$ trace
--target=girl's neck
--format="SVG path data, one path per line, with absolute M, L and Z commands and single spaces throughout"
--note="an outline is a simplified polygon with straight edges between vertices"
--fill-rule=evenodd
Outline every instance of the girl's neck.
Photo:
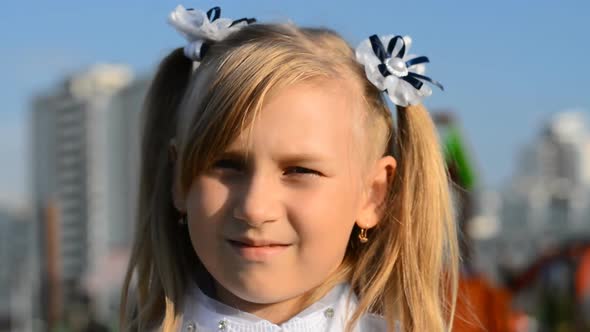
M 254 303 L 246 301 L 235 295 L 226 289 L 219 285 L 216 285 L 215 299 L 229 306 L 251 314 L 275 324 L 281 324 L 287 321 L 291 318 L 295 316 L 305 308 L 304 305 L 307 296 L 305 294 L 283 301 L 275 303 L 265 304 Z
M 230 292 L 211 277 L 207 278 L 207 283 L 201 283 L 201 285 L 209 285 L 205 289 L 201 288 L 204 293 L 222 303 L 234 308 L 254 315 L 275 324 L 282 324 L 295 316 L 309 306 L 323 297 L 338 284 L 349 280 L 349 269 L 344 268 L 339 270 L 324 283 L 300 295 L 282 302 L 263 304 L 246 301 Z

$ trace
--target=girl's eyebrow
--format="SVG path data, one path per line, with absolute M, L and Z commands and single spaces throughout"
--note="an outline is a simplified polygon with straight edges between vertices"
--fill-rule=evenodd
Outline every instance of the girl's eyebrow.
M 246 155 L 244 152 L 240 151 L 230 150 L 231 151 L 226 151 L 221 153 L 220 156 L 220 158 L 236 160 L 247 160 Z
M 294 153 L 292 154 L 282 154 L 277 157 L 276 160 L 282 163 L 291 164 L 304 163 L 324 161 L 326 158 L 318 154 L 310 153 Z
M 273 159 L 283 164 L 289 164 L 304 163 L 325 161 L 326 160 L 325 156 L 317 153 L 303 152 L 301 153 L 281 153 L 274 157 Z M 228 159 L 246 161 L 251 158 L 251 154 L 247 155 L 246 152 L 238 150 L 228 150 L 230 151 L 223 152 L 220 156 L 221 158 Z

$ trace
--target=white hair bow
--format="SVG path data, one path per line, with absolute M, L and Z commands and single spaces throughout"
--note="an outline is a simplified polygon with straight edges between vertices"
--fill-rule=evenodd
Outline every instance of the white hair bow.
M 209 42 L 221 41 L 233 32 L 247 25 L 255 22 L 257 20 L 250 18 L 244 18 L 237 20 L 233 20 L 220 17 L 221 11 L 220 7 L 214 7 L 206 12 L 198 9 L 185 9 L 182 5 L 178 5 L 173 12 L 169 15 L 168 22 L 187 39 L 188 43 L 184 48 L 184 52 L 187 57 L 195 61 L 200 61 L 203 57 Z
M 400 106 L 406 106 L 419 103 L 423 98 L 431 95 L 432 89 L 423 82 L 428 82 L 444 90 L 441 84 L 424 75 L 425 69 L 425 63 L 429 62 L 428 57 L 406 54 L 412 43 L 410 36 L 381 36 L 374 35 L 363 41 L 356 49 L 356 57 L 358 62 L 364 65 L 366 75 L 370 82 L 380 90 L 386 92 L 393 103 Z

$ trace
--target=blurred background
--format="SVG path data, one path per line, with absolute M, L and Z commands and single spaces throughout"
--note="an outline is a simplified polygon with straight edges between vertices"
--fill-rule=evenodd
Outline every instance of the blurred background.
M 339 32 L 354 46 L 372 34 L 409 34 L 414 40 L 412 52 L 431 57 L 428 75 L 445 84 L 445 92 L 436 91 L 426 102 L 440 130 L 449 169 L 455 184 L 464 259 L 455 331 L 590 331 L 590 129 L 587 122 L 590 111 L 590 43 L 590 2 L 586 1 L 334 1 L 264 1 L 195 1 L 182 3 L 185 7 L 208 8 L 219 5 L 225 18 L 257 17 L 261 22 L 292 22 L 306 26 L 326 26 Z M 0 35 L 0 101 L 0 301 L 0 331 L 116 331 L 119 294 L 132 240 L 138 172 L 139 123 L 141 103 L 158 61 L 169 51 L 185 42 L 165 21 L 178 2 L 171 1 L 53 1 L 3 2 Z

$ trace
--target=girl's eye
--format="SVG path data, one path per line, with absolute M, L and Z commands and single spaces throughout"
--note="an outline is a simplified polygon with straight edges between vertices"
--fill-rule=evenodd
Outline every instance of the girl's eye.
M 320 172 L 310 169 L 302 167 L 296 166 L 292 167 L 288 167 L 284 172 L 285 175 L 293 174 L 296 175 L 311 175 L 318 176 L 322 175 Z

